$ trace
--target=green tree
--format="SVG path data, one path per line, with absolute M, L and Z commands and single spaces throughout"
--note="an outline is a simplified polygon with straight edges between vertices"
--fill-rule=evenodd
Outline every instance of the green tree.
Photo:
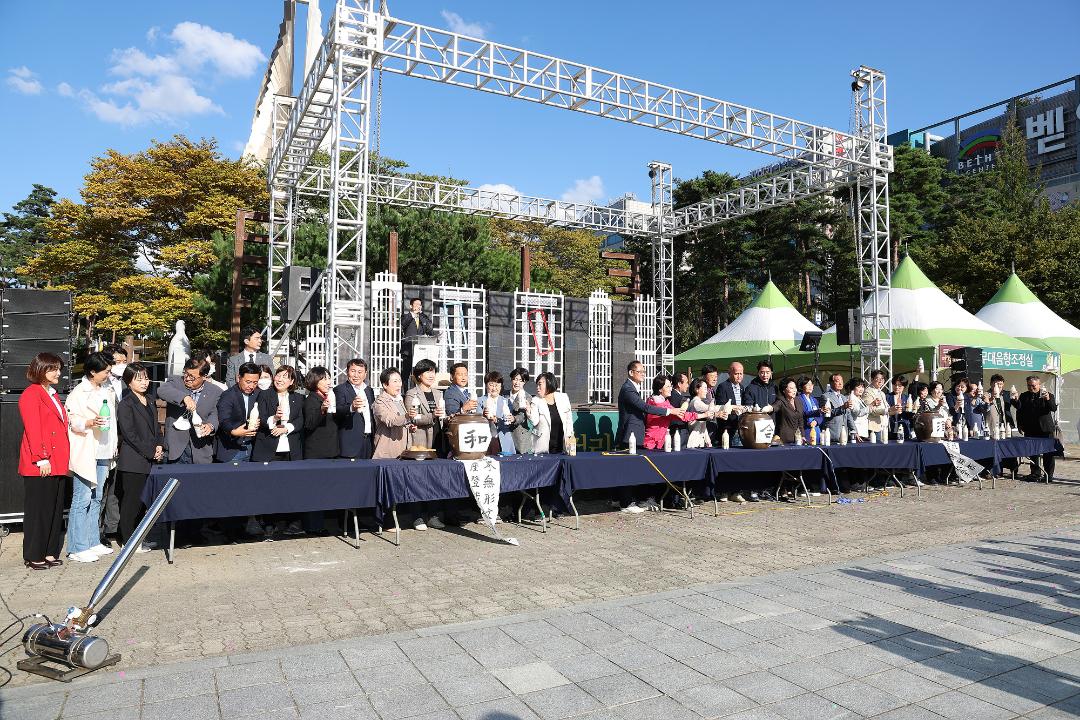
M 46 221 L 51 217 L 52 209 L 56 202 L 56 192 L 51 188 L 38 184 L 33 184 L 30 194 L 24 199 L 14 205 L 11 213 L 5 212 L 0 227 L 0 287 L 11 287 L 27 284 L 28 279 L 17 272 L 35 252 L 38 247 L 47 242 Z
M 517 257 L 523 244 L 530 246 L 532 270 L 529 283 L 535 288 L 559 292 L 572 297 L 587 297 L 597 288 L 612 294 L 615 288 L 623 283 L 619 279 L 607 277 L 607 268 L 617 266 L 609 261 L 601 260 L 600 255 L 603 238 L 594 232 L 546 226 L 540 224 L 494 219 L 491 223 L 491 232 L 498 246 Z M 519 260 L 517 266 L 520 275 Z

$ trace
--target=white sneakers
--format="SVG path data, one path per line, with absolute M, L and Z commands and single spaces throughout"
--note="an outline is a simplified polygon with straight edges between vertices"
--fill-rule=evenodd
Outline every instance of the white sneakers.
M 67 554 L 68 559 L 75 562 L 85 563 L 96 562 L 100 556 L 88 549 L 80 552 Z
M 639 507 L 643 508 L 648 511 L 658 512 L 660 510 L 660 506 L 653 497 L 650 497 L 645 500 L 637 503 Z
M 428 528 L 427 524 L 424 522 L 423 518 L 418 517 L 414 520 L 413 525 L 414 529 L 418 531 L 426 531 Z
M 112 548 L 99 544 L 95 546 L 90 548 L 89 551 L 99 556 L 111 554 L 114 552 Z
M 647 510 L 634 502 L 632 502 L 626 506 L 620 509 L 620 512 L 630 514 L 637 514 L 645 512 Z

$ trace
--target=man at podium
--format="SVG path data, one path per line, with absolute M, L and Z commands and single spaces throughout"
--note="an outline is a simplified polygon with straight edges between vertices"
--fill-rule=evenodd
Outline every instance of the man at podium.
M 423 310 L 422 300 L 417 297 L 409 299 L 409 311 L 403 313 L 401 320 L 401 355 L 403 362 L 403 367 L 411 369 L 417 359 L 414 355 L 418 337 L 429 337 L 434 335 L 431 318 Z

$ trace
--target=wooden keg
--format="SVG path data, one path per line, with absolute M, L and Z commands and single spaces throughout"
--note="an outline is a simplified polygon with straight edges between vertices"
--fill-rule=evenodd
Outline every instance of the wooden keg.
M 924 442 L 941 442 L 945 437 L 945 430 L 946 420 L 938 412 L 921 412 L 914 415 L 913 428 L 918 439 Z
M 771 414 L 759 412 L 747 412 L 740 415 L 738 428 L 743 447 L 755 449 L 765 449 L 771 445 L 775 432 L 775 424 Z
M 473 414 L 461 414 L 450 418 L 447 423 L 451 447 L 454 459 L 467 460 L 475 460 L 485 457 L 492 437 L 493 431 L 489 422 L 483 415 Z

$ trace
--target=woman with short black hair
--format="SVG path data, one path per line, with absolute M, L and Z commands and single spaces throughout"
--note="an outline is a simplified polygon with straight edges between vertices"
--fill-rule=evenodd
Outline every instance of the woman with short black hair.
M 525 390 L 525 385 L 531 380 L 527 368 L 519 367 L 510 372 L 510 395 L 509 400 L 512 417 L 510 425 L 512 438 L 516 451 L 522 454 L 533 454 L 535 437 L 532 431 L 538 421 L 536 402 Z
M 328 371 L 325 367 L 317 366 L 309 371 L 305 379 L 305 386 L 308 392 L 303 404 L 304 430 L 303 455 L 304 459 L 323 459 L 336 458 L 339 454 L 338 426 L 336 420 L 336 409 Z
M 148 400 L 147 393 L 150 383 L 147 367 L 141 363 L 131 363 L 124 369 L 123 380 L 128 390 L 119 404 L 117 414 L 117 424 L 120 435 L 117 468 L 120 491 L 120 515 L 118 528 L 121 542 L 126 544 L 143 515 L 144 507 L 141 498 L 144 486 L 152 464 L 161 462 L 164 454 L 165 439 L 158 422 L 156 405 Z M 135 552 L 147 552 L 153 548 L 144 542 Z
M 566 451 L 568 444 L 573 441 L 574 432 L 569 398 L 566 394 L 558 391 L 558 382 L 553 373 L 544 371 L 536 378 L 537 394 L 536 402 L 538 419 L 535 432 L 534 451 L 538 454 L 560 454 Z

